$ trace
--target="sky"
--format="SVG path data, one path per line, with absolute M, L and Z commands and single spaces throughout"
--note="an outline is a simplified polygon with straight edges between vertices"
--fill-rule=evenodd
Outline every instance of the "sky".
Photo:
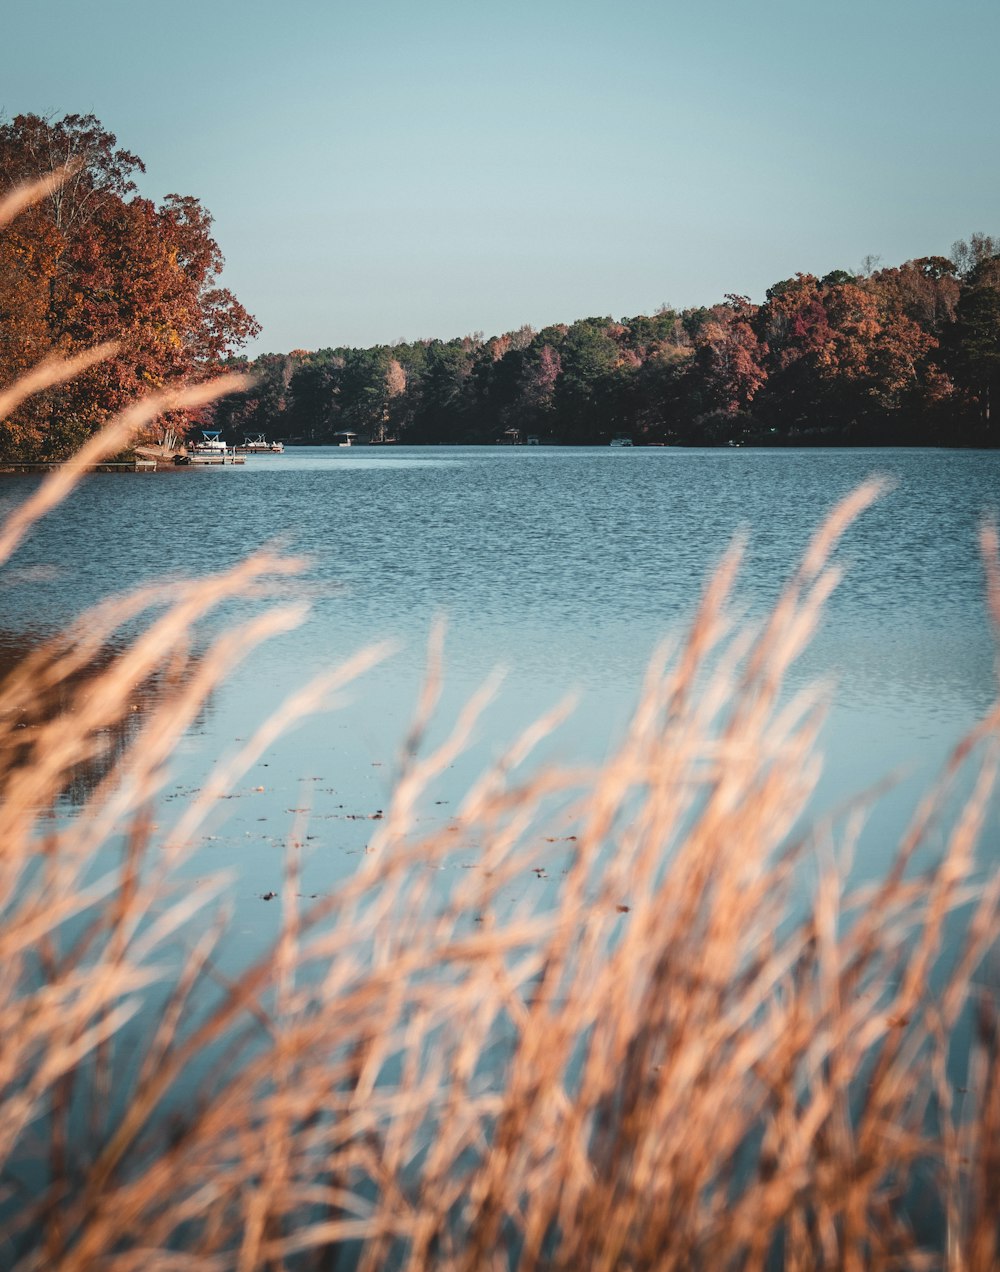
M 795 273 L 857 268 L 872 255 L 886 265 L 940 253 L 977 230 L 1000 235 L 1000 0 L 601 0 L 226 0 L 32 0 L 5 11 L 0 40 L 0 112 L 92 113 L 147 165 L 140 191 L 155 200 L 171 192 L 196 195 L 215 216 L 215 233 L 227 261 L 225 281 L 263 326 L 249 353 L 485 334 L 594 316 L 620 317 L 716 302 L 733 291 L 761 301 L 768 285 Z

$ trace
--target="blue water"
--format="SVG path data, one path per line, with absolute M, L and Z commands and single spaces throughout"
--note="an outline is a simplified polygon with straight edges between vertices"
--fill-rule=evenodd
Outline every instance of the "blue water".
M 482 725 L 479 746 L 446 777 L 428 816 L 445 816 L 471 776 L 527 720 L 577 687 L 581 706 L 548 751 L 561 757 L 602 756 L 627 720 L 650 652 L 664 635 L 683 631 L 706 577 L 736 533 L 749 531 L 749 544 L 737 594 L 749 617 L 765 613 L 826 509 L 873 472 L 889 477 L 893 489 L 851 529 L 837 555 L 846 572 L 820 635 L 793 674 L 793 688 L 818 676 L 835 682 L 834 704 L 824 736 L 825 768 L 814 811 L 832 808 L 891 772 L 903 775 L 866 829 L 862 852 L 873 871 L 884 861 L 921 788 L 956 740 L 987 709 L 995 689 L 994 648 L 985 609 L 977 532 L 1000 504 L 1000 452 L 920 451 L 306 448 L 250 458 L 244 466 L 92 479 L 42 525 L 1 575 L 4 638 L 15 643 L 53 629 L 98 599 L 155 577 L 215 571 L 274 541 L 309 559 L 300 589 L 312 607 L 301 628 L 253 652 L 211 703 L 178 757 L 165 808 L 183 807 L 214 758 L 231 752 L 270 708 L 311 674 L 376 639 L 394 638 L 401 649 L 335 713 L 305 726 L 267 752 L 226 804 L 198 862 L 232 868 L 238 896 L 251 901 L 280 884 L 282 849 L 297 807 L 311 809 L 305 888 L 324 892 L 352 869 L 388 796 L 395 759 L 416 697 L 431 623 L 440 614 L 449 621 L 442 728 L 474 687 L 498 664 L 508 670 L 504 686 Z M 3 506 L 24 498 L 34 481 L 10 478 L 0 488 Z M 243 932 L 253 943 L 257 918 Z
M 192 876 L 229 872 L 232 923 L 214 966 L 231 972 L 265 950 L 275 934 L 282 908 L 263 899 L 280 890 L 292 827 L 305 843 L 301 892 L 325 896 L 354 871 L 389 799 L 395 762 L 419 691 L 429 630 L 440 614 L 448 620 L 446 682 L 435 732 L 440 736 L 474 688 L 499 663 L 508 674 L 471 747 L 438 781 L 419 813 L 424 825 L 444 824 L 475 775 L 525 723 L 576 687 L 581 699 L 571 721 L 546 746 L 547 755 L 598 759 L 614 745 L 634 704 L 648 657 L 663 636 L 683 633 L 708 573 L 738 532 L 750 536 L 736 600 L 749 622 L 766 614 L 826 509 L 873 472 L 888 477 L 893 489 L 850 530 L 836 556 L 845 573 L 816 641 L 791 673 L 791 689 L 819 678 L 832 684 L 832 707 L 822 735 L 825 768 L 808 813 L 818 818 L 893 774 L 897 780 L 872 811 L 856 848 L 854 875 L 872 877 L 884 870 L 921 794 L 955 743 L 986 711 L 996 695 L 996 653 L 986 614 L 977 535 L 1000 505 L 1000 452 L 755 450 L 357 449 L 252 456 L 244 466 L 92 479 L 42 524 L 0 576 L 0 665 L 98 600 L 152 579 L 216 571 L 275 541 L 308 558 L 302 581 L 269 603 L 304 597 L 312 608 L 301 627 L 249 653 L 209 703 L 177 752 L 157 818 L 166 827 L 190 805 L 215 760 L 233 753 L 272 709 L 313 674 L 377 639 L 392 638 L 399 650 L 337 705 L 271 746 L 226 793 L 184 867 Z M 143 1011 L 121 1034 L 122 1092 L 159 1006 L 155 987 Z M 993 810 L 979 856 L 984 874 L 1000 865 L 1000 819 Z M 949 1067 L 956 1085 L 963 1085 L 970 1023 L 966 1015 L 957 1028 Z M 183 1107 L 213 1056 L 210 1051 L 179 1080 L 169 1098 Z M 547 888 L 533 871 L 500 896 L 510 906 Z M 10 478 L 0 484 L 0 511 L 27 496 L 36 481 Z M 915 1207 L 914 1222 L 931 1245 L 941 1240 L 937 1213 Z M 47 1167 L 29 1156 L 18 1166 L 29 1187 L 44 1187 Z M 259 611 L 266 601 L 232 604 L 211 629 Z M 455 870 L 476 863 L 476 846 L 459 844 Z M 539 863 L 552 869 L 560 846 L 538 843 Z M 65 797 L 64 817 L 87 786 L 83 781 Z

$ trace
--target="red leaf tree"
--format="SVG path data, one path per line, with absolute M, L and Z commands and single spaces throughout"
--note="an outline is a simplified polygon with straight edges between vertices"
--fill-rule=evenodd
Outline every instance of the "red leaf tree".
M 0 124 L 0 185 L 10 187 L 71 162 L 77 165 L 66 182 L 37 208 L 23 215 L 0 241 L 0 349 L 5 354 L 0 374 L 6 382 L 46 352 L 69 353 L 110 339 L 120 342 L 119 354 L 66 386 L 41 396 L 9 419 L 0 447 L 21 457 L 59 457 L 73 448 L 125 402 L 178 378 L 199 378 L 214 371 L 223 359 L 260 330 L 255 320 L 219 281 L 224 259 L 211 232 L 212 216 L 193 196 L 169 195 L 160 206 L 138 195 L 133 177 L 145 169 L 139 157 L 117 146 L 117 139 L 92 116 L 69 115 L 57 120 L 22 114 Z M 169 420 L 171 427 L 184 429 L 192 420 L 183 417 Z

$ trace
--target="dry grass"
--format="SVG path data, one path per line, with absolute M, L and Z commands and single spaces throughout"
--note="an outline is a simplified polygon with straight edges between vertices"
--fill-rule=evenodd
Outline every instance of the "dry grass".
M 487 1268 L 993 1268 L 999 1259 L 1000 1071 L 995 993 L 969 988 L 998 931 L 999 877 L 977 882 L 973 854 L 994 784 L 1000 707 L 962 745 L 916 815 L 887 877 L 853 896 L 843 882 L 861 810 L 846 812 L 841 826 L 797 831 L 816 780 L 820 697 L 782 695 L 783 676 L 812 634 L 838 577 L 829 554 L 878 489 L 867 485 L 832 512 L 762 632 L 742 631 L 729 616 L 739 548 L 719 566 L 686 638 L 655 662 L 626 739 L 597 772 L 525 764 L 555 718 L 538 722 L 468 793 L 451 829 L 419 834 L 420 795 L 466 742 L 487 688 L 437 749 L 425 744 L 440 672 L 437 649 L 391 803 L 358 873 L 331 898 L 303 911 L 296 885 L 299 829 L 289 843 L 280 937 L 264 959 L 224 982 L 212 961 L 225 922 L 216 912 L 222 883 L 192 885 L 180 871 L 215 801 L 293 719 L 323 706 L 386 651 L 370 649 L 297 694 L 206 787 L 169 833 L 155 830 L 152 811 L 174 749 L 215 684 L 258 642 L 302 618 L 297 606 L 278 606 L 193 650 L 209 611 L 297 565 L 265 554 L 228 573 L 108 603 L 27 659 L 0 684 L 0 1158 L 5 1189 L 0 1263 L 20 1269 Z M 97 756 L 129 709 L 135 683 L 159 675 L 160 699 L 74 818 L 59 824 L 47 814 L 77 764 Z M 507 885 L 533 869 L 556 806 L 575 830 L 544 903 L 509 909 Z M 56 474 L 0 537 L 7 557 L 61 491 Z M 949 1077 L 959 1023 L 974 1018 L 966 1080 Z M 80 677 L 117 630 L 140 629 L 110 664 Z M 1000 569 L 994 537 L 984 538 L 993 613 L 1000 619 Z M 475 871 L 429 871 L 454 859 L 457 844 L 478 847 Z M 944 828 L 940 817 L 972 764 L 972 793 Z M 914 864 L 932 829 L 945 843 L 927 871 Z M 19 729 L 39 693 L 65 705 Z M 179 933 L 188 943 L 182 965 L 170 952 Z M 132 416 L 104 442 L 116 450 Z

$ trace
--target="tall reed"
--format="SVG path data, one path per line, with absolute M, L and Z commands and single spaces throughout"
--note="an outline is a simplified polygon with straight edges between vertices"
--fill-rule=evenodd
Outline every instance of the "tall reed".
M 834 825 L 801 830 L 815 783 L 823 696 L 781 688 L 839 578 L 830 553 L 879 490 L 870 483 L 832 510 L 763 628 L 751 632 L 731 617 L 739 545 L 709 580 L 688 634 L 653 662 L 629 730 L 605 763 L 594 770 L 531 763 L 532 750 L 561 717 L 539 720 L 472 786 L 448 828 L 422 832 L 421 795 L 466 744 L 489 688 L 472 700 L 443 744 L 426 741 L 441 675 L 438 645 L 392 798 L 356 874 L 331 897 L 303 908 L 297 884 L 301 827 L 289 839 L 280 933 L 268 954 L 227 980 L 213 959 L 224 925 L 224 881 L 191 883 L 181 870 L 211 808 L 290 722 L 327 704 L 388 651 L 373 647 L 302 689 L 211 779 L 175 825 L 158 830 L 153 812 L 175 749 L 214 686 L 260 641 L 302 619 L 302 607 L 283 603 L 211 637 L 198 633 L 214 608 L 298 570 L 297 562 L 266 552 L 225 573 L 109 601 L 24 659 L 0 684 L 0 1063 L 1 1263 L 17 1269 L 490 1268 L 993 1268 L 999 1259 L 1000 1069 L 995 985 L 973 993 L 973 978 L 997 938 L 1000 877 L 978 878 L 973 854 L 995 783 L 1000 705 L 960 745 L 916 814 L 884 879 L 853 893 L 844 882 L 861 806 Z M 142 682 L 157 675 L 158 698 L 71 819 L 48 814 L 78 764 L 101 758 Z M 72 483 L 73 471 L 51 477 L 0 532 L 3 561 Z M 542 900 L 509 905 L 509 884 L 531 873 L 544 843 L 558 865 Z M 91 458 L 165 405 L 148 399 L 90 448 Z M 983 535 L 991 611 L 1000 626 L 1000 572 L 995 535 Z M 956 1027 L 974 1016 L 966 1078 L 955 1084 Z M 940 825 L 971 765 L 976 775 L 958 813 Z M 944 844 L 926 869 L 916 860 L 932 829 Z M 475 870 L 427 870 L 457 860 L 476 848 Z M 84 675 L 115 637 L 117 654 Z

